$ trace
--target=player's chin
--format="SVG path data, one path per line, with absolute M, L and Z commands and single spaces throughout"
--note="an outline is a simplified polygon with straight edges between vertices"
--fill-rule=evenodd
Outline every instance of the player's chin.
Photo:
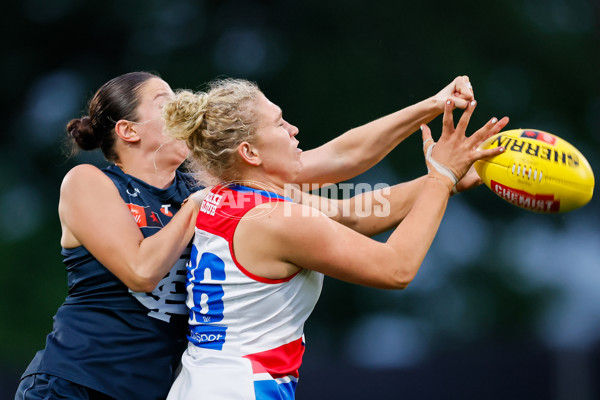
M 175 154 L 180 158 L 183 160 L 187 159 L 189 156 L 191 152 L 186 145 L 182 147 L 183 146 L 178 145 L 175 150 L 174 153 Z
M 296 160 L 296 162 L 300 163 L 301 167 L 303 165 L 302 160 L 302 150 L 300 149 L 295 149 L 292 158 Z

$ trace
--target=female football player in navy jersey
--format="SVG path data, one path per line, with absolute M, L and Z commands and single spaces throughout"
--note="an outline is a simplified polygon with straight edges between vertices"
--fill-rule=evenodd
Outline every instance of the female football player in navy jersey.
M 15 399 L 53 398 L 146 400 L 166 398 L 187 343 L 186 269 L 199 201 L 203 196 L 197 183 L 179 169 L 189 153 L 185 142 L 169 139 L 163 133 L 162 106 L 174 93 L 165 81 L 150 73 L 134 72 L 115 77 L 100 88 L 90 101 L 88 115 L 68 122 L 67 130 L 76 147 L 83 150 L 101 149 L 110 166 L 103 169 L 90 165 L 75 166 L 65 177 L 60 190 L 59 213 L 62 230 L 61 243 L 69 288 L 68 296 L 56 314 L 52 332 L 48 335 L 45 348 L 37 353 L 22 377 Z M 458 107 L 465 108 L 474 97 L 467 77 L 458 77 L 435 96 L 348 132 L 321 147 L 301 153 L 302 169 L 294 181 L 300 183 L 335 183 L 352 177 L 370 168 L 406 137 L 442 112 L 445 99 L 452 98 Z M 424 183 L 424 178 L 406 184 L 396 192 L 407 210 Z M 466 188 L 477 183 L 475 177 L 465 183 Z
M 414 278 L 432 242 L 442 218 L 452 189 L 478 159 L 498 154 L 503 149 L 477 150 L 478 144 L 499 131 L 509 121 L 493 119 L 470 137 L 465 137 L 465 130 L 475 105 L 474 101 L 468 105 L 456 127 L 452 119 L 453 101 L 449 98 L 445 104 L 443 132 L 436 145 L 426 124 L 422 126 L 428 173 L 424 178 L 412 206 L 386 243 L 380 243 L 290 200 L 287 188 L 302 173 L 304 160 L 296 138 L 299 130 L 284 119 L 280 108 L 268 100 L 256 85 L 244 80 L 223 80 L 214 82 L 208 92 L 181 91 L 164 106 L 167 133 L 174 138 L 186 141 L 191 151 L 191 158 L 220 180 L 202 202 L 196 223 L 196 229 L 186 283 L 190 310 L 189 346 L 182 358 L 182 369 L 167 398 L 172 400 L 198 399 L 293 400 L 305 346 L 303 327 L 319 297 L 324 274 L 349 282 L 378 288 L 403 289 Z M 388 219 L 384 215 L 361 218 L 355 228 L 360 232 L 372 225 L 373 220 L 398 222 L 395 214 L 400 211 L 391 206 Z

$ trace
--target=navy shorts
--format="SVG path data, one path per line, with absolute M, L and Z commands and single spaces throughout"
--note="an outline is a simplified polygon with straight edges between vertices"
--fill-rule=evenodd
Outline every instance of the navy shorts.
M 15 395 L 15 400 L 40 400 L 63 399 L 94 400 L 114 400 L 113 398 L 102 393 L 55 376 L 44 374 L 34 374 L 25 377 L 21 380 Z

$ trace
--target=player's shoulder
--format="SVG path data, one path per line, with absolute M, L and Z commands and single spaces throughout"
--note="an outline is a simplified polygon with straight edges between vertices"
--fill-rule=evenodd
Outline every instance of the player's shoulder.
M 67 191 L 71 189 L 92 188 L 99 189 L 106 185 L 110 184 L 110 180 L 102 171 L 102 170 L 95 166 L 90 164 L 81 164 L 74 167 L 69 171 L 67 173 L 63 179 L 61 186 L 61 192 Z
M 80 164 L 75 166 L 65 174 L 65 179 L 69 179 L 82 177 L 93 177 L 98 174 L 102 174 L 101 169 L 91 164 Z
M 328 220 L 327 216 L 317 209 L 304 204 L 300 204 L 289 201 L 279 201 L 260 204 L 248 212 L 243 219 L 244 223 L 254 224 L 264 232 L 270 232 L 276 236 L 281 235 L 286 236 L 292 233 L 296 234 L 302 231 L 317 229 L 323 222 L 323 220 Z
M 326 216 L 319 210 L 311 206 L 291 201 L 272 201 L 263 203 L 262 203 L 254 207 L 254 208 L 251 212 L 262 214 L 266 211 L 276 217 L 294 218 L 301 218 L 311 216 Z

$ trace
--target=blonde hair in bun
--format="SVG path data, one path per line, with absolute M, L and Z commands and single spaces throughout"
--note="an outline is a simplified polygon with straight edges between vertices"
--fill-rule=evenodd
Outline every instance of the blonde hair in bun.
M 194 92 L 187 90 L 178 91 L 173 99 L 167 102 L 163 109 L 163 113 L 167 135 L 176 139 L 185 141 L 190 151 L 191 165 L 199 165 L 210 174 L 219 179 L 226 181 L 232 181 L 238 178 L 233 171 L 238 160 L 237 147 L 245 141 L 253 144 L 254 138 L 256 118 L 253 114 L 254 101 L 261 92 L 257 85 L 249 81 L 238 79 L 226 79 L 212 82 L 206 92 Z

